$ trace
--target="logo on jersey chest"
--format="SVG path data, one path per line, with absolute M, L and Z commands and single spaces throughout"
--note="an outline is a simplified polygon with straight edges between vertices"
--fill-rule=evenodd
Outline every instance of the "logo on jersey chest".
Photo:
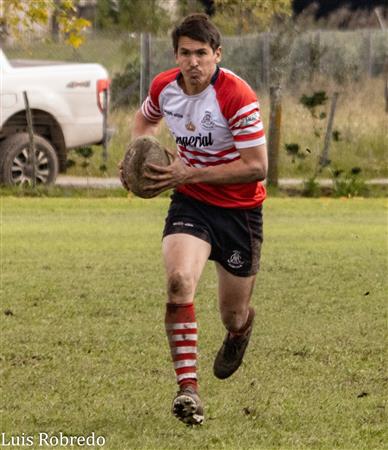
M 205 147 L 213 145 L 214 142 L 212 136 L 211 132 L 210 132 L 206 135 L 202 135 L 200 132 L 198 135 L 192 136 L 177 136 L 175 137 L 177 145 L 197 147 Z
M 196 130 L 196 128 L 192 121 L 191 120 L 185 124 L 185 126 L 187 130 L 192 132 Z
M 201 123 L 202 127 L 206 129 L 213 129 L 215 126 L 215 124 L 213 120 L 211 111 L 207 110 L 206 109 L 204 117 L 202 118 Z
M 177 112 L 174 112 L 170 110 L 168 110 L 164 108 L 163 111 L 166 116 L 169 116 L 178 119 L 182 119 L 183 117 L 183 115 Z
M 201 121 L 201 126 L 207 130 L 209 130 L 214 129 L 215 125 L 214 121 L 213 120 L 211 111 L 207 110 L 206 110 L 204 115 Z M 186 122 L 185 126 L 188 131 L 195 132 L 196 128 L 195 124 L 190 120 Z

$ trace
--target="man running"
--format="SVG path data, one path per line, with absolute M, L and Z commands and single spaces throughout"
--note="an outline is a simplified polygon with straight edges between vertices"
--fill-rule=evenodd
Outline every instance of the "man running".
M 225 339 L 215 359 L 214 374 L 221 379 L 229 378 L 240 366 L 251 334 L 255 312 L 250 301 L 259 265 L 262 236 L 262 206 L 266 193 L 261 181 L 265 179 L 267 171 L 267 155 L 264 132 L 257 97 L 247 83 L 230 71 L 217 66 L 221 59 L 221 46 L 220 33 L 205 14 L 193 14 L 186 17 L 173 31 L 172 38 L 177 67 L 159 74 L 152 80 L 148 96 L 135 116 L 133 137 L 157 134 L 158 122 L 164 117 L 177 145 L 177 157 L 169 167 L 149 165 L 148 177 L 155 182 L 151 189 L 173 188 L 174 192 L 165 224 L 162 247 L 167 279 L 167 297 L 165 325 L 179 389 L 172 406 L 173 414 L 187 424 L 201 424 L 204 418 L 203 407 L 198 393 L 197 370 L 197 326 L 194 307 L 194 298 L 198 281 L 208 259 L 215 261 L 217 271 L 221 319 L 227 331 Z

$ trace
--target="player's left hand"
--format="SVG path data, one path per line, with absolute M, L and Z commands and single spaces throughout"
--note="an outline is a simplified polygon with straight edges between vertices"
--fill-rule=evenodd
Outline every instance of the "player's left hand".
M 184 164 L 179 158 L 175 158 L 175 160 L 168 166 L 164 167 L 152 164 L 147 164 L 147 172 L 145 172 L 144 176 L 149 179 L 155 182 L 152 186 L 148 187 L 147 190 L 151 190 L 168 189 L 173 188 L 181 184 L 184 184 L 187 180 L 189 171 L 189 167 Z

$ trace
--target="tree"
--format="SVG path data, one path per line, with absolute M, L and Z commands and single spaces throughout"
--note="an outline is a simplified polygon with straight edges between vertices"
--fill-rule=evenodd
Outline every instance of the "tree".
M 215 7 L 214 0 L 180 0 L 177 4 L 177 12 L 178 12 L 177 16 L 181 18 L 191 13 L 196 13 L 203 12 L 209 15 L 209 16 L 213 16 L 215 12 Z
M 264 31 L 268 29 L 274 19 L 283 16 L 290 16 L 292 11 L 291 0 L 214 0 L 215 12 L 214 21 L 224 33 L 233 34 L 240 34 L 250 32 Z
M 29 38 L 29 32 L 34 32 L 37 26 L 45 27 L 49 25 L 50 19 L 54 16 L 55 24 L 59 33 L 65 37 L 65 42 L 77 49 L 84 41 L 83 31 L 91 25 L 89 21 L 83 18 L 77 17 L 77 10 L 75 0 L 2 0 L 0 5 L 1 11 L 1 15 L 0 19 L 2 40 L 7 37 L 11 37 L 17 40 L 22 41 Z
M 104 29 L 114 28 L 118 30 L 124 30 L 130 32 L 149 32 L 155 34 L 159 34 L 165 31 L 170 27 L 171 23 L 169 15 L 165 9 L 161 7 L 161 2 L 158 0 L 130 0 L 99 0 L 97 7 L 97 24 L 99 28 Z

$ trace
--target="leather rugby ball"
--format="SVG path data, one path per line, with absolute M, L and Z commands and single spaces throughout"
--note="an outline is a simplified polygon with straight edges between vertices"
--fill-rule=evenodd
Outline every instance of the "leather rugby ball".
M 165 167 L 172 163 L 173 158 L 170 152 L 158 142 L 156 138 L 152 136 L 141 136 L 134 140 L 130 145 L 124 156 L 122 170 L 124 179 L 132 192 L 137 196 L 143 198 L 150 198 L 155 197 L 166 189 L 155 190 L 151 191 L 144 189 L 155 182 L 143 176 L 145 171 L 152 172 L 145 166 L 149 163 Z

